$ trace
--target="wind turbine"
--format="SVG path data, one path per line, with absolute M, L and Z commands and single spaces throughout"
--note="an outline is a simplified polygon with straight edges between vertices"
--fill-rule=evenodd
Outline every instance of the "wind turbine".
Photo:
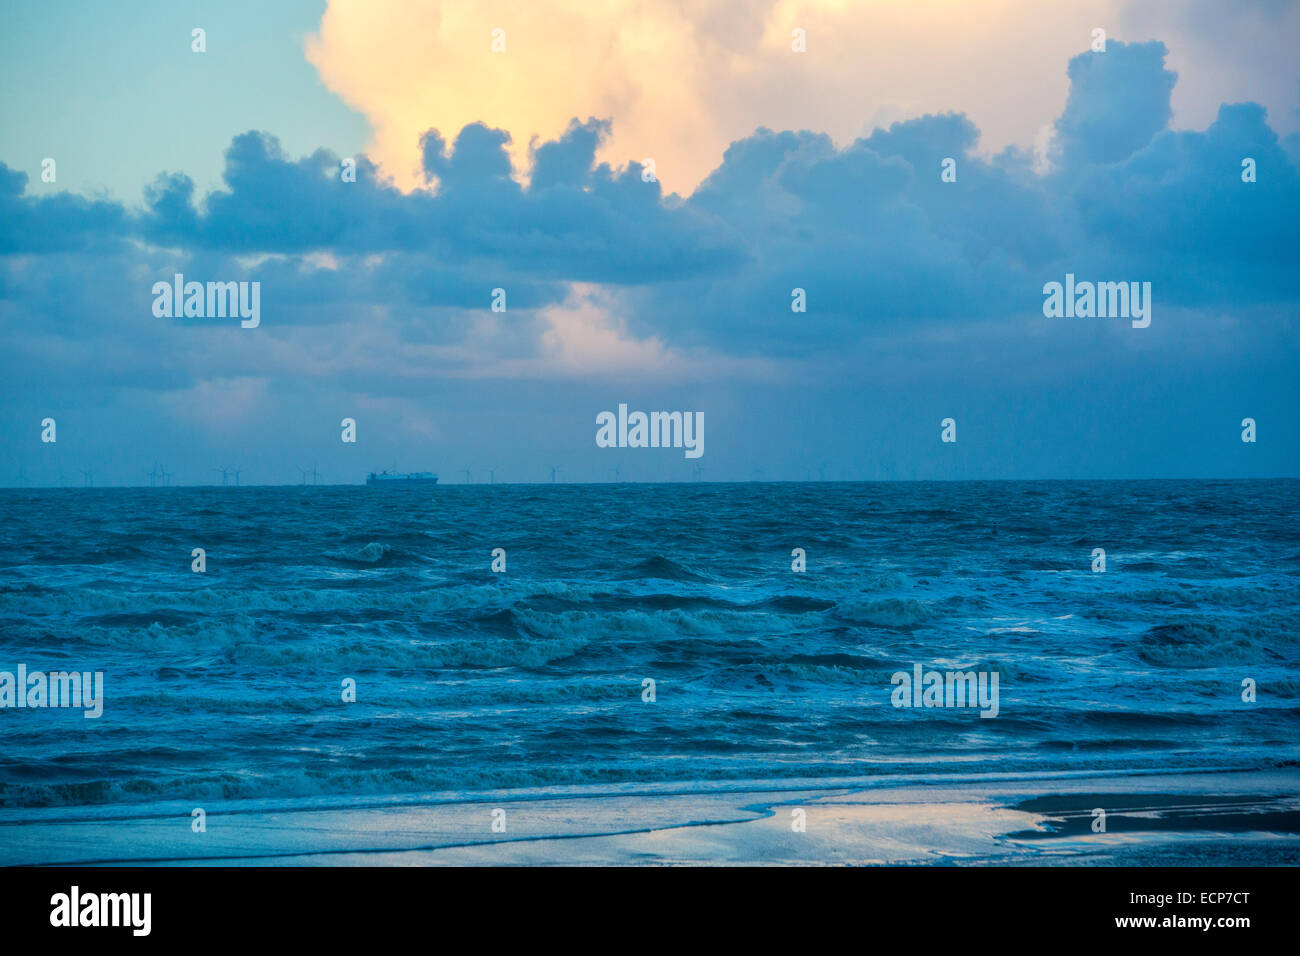
M 553 466 L 550 466 L 551 474 L 551 483 L 555 483 L 556 473 L 561 470 L 559 466 Z
M 469 466 L 459 470 L 465 475 L 466 484 L 472 482 L 471 474 L 471 470 Z
M 170 478 L 173 475 L 163 469 L 159 469 L 159 477 L 162 478 L 164 486 L 170 486 Z
M 488 470 L 490 477 L 490 484 L 494 484 L 495 480 L 495 468 L 490 468 L 486 470 Z
M 83 477 L 83 487 L 89 487 L 93 486 L 93 469 L 81 469 L 79 470 Z
M 26 483 L 27 484 L 25 475 L 24 468 L 20 466 L 18 470 L 18 477 L 19 487 L 26 487 Z
M 704 466 L 701 462 L 696 462 L 693 469 L 695 480 L 702 480 L 702 475 L 704 470 Z
M 58 469 L 58 483 L 59 487 L 64 487 L 65 479 L 63 470 L 60 466 Z
M 152 488 L 156 486 L 156 481 L 158 477 L 158 464 L 155 462 L 152 470 L 144 473 L 150 478 L 150 487 Z
M 612 470 L 614 477 L 616 482 L 621 482 L 621 470 L 620 466 L 616 465 Z
M 231 469 L 235 476 L 235 485 L 239 486 L 240 481 L 239 477 L 242 469 L 241 467 L 236 467 Z
M 300 484 L 305 486 L 306 482 L 307 470 L 300 467 L 296 466 L 300 473 L 301 477 Z
M 222 474 L 222 487 L 227 486 L 228 482 L 228 475 L 231 469 L 224 467 L 213 468 L 213 470 Z

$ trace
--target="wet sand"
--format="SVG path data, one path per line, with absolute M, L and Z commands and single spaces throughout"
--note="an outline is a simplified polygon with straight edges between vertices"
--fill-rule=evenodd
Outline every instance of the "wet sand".
M 571 788 L 562 793 L 530 791 L 464 796 L 393 797 L 390 803 L 313 808 L 239 803 L 206 806 L 206 832 L 194 833 L 190 808 L 179 804 L 0 812 L 0 864 L 340 865 L 1300 865 L 1300 770 L 1011 779 L 872 786 L 634 792 Z M 1094 832 L 1097 808 L 1105 810 L 1105 832 Z

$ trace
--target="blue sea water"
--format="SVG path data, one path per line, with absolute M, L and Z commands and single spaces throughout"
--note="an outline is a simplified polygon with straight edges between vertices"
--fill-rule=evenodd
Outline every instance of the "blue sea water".
M 106 677 L 103 717 L 87 721 L 78 710 L 0 710 L 0 807 L 21 808 L 232 798 L 366 797 L 421 792 L 566 785 L 885 778 L 907 775 L 1253 768 L 1296 764 L 1300 704 L 1300 481 L 478 485 L 412 490 L 324 487 L 7 490 L 0 496 L 0 670 L 101 670 Z M 904 709 L 891 706 L 892 674 L 923 667 L 999 672 L 1000 715 L 983 720 L 976 709 Z M 194 547 L 207 549 L 207 573 L 190 571 Z M 807 572 L 791 572 L 792 548 L 806 549 Z M 507 572 L 491 572 L 492 549 L 507 550 Z M 355 678 L 357 702 L 342 702 L 341 681 Z M 1258 682 L 1258 701 L 1242 701 L 1243 679 Z M 1090 570 L 1096 547 L 1107 551 L 1106 573 Z M 643 702 L 643 679 L 656 681 L 656 701 Z

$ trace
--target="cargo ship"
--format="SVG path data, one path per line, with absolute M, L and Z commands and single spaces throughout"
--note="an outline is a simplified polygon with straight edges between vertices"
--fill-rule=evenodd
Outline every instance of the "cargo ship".
M 430 472 L 398 473 L 386 471 L 376 473 L 372 472 L 367 475 L 366 482 L 367 486 L 400 487 L 425 486 L 437 485 L 439 475 Z

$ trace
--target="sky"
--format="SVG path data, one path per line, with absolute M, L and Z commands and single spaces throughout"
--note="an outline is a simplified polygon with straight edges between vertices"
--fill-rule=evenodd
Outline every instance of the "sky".
M 602 481 L 1297 477 L 1300 207 L 1300 3 L 947 2 L 490 0 L 486 2 L 129 3 L 108 9 L 61 2 L 15 8 L 0 39 L 5 104 L 0 157 L 0 485 L 146 484 L 156 462 L 180 485 L 221 482 L 217 468 L 240 466 L 243 484 L 296 483 L 315 464 L 323 482 L 349 483 L 379 468 L 438 471 L 445 481 L 536 481 Z M 705 454 L 689 460 L 680 448 L 598 448 L 596 415 L 618 409 L 704 413 Z M 154 287 L 179 272 L 189 281 L 258 282 L 261 322 L 158 316 Z M 1044 315 L 1044 285 L 1081 281 L 1150 283 L 1150 323 Z M 341 442 L 343 418 L 356 421 L 356 443 Z M 1241 441 L 1244 418 L 1256 421 L 1256 442 Z M 57 441 L 42 441 L 44 419 L 55 419 Z M 940 441 L 948 417 L 958 440 Z

